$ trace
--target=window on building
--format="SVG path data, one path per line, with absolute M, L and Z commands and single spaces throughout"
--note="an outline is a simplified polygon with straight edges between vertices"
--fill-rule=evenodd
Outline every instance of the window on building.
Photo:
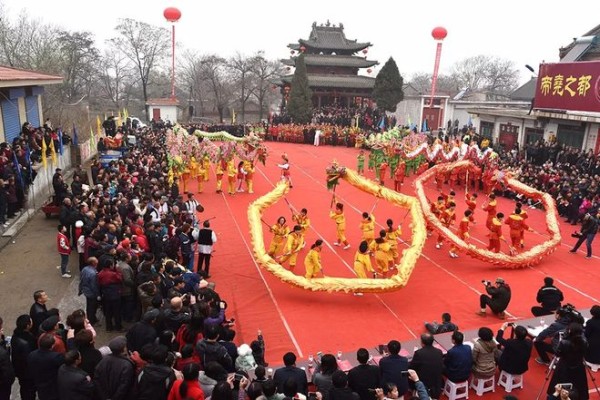
M 479 133 L 484 137 L 491 139 L 493 134 L 494 127 L 494 123 L 491 122 L 481 121 L 480 126 Z
M 557 139 L 559 143 L 564 145 L 573 147 L 578 149 L 582 148 L 584 136 L 585 126 L 562 125 L 558 124 Z

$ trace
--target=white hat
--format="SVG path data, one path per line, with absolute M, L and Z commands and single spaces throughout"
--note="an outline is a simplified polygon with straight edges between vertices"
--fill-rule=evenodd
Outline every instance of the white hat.
M 80 228 L 84 226 L 84 224 L 81 220 L 77 220 L 79 221 L 76 221 L 75 226 L 76 228 Z

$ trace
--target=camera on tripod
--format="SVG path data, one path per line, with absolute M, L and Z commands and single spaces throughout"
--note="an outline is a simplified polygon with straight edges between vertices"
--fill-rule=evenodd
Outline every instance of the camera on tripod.
M 562 307 L 558 309 L 559 315 L 568 319 L 570 323 L 578 323 L 582 325 L 586 322 L 583 316 L 580 312 L 576 310 L 575 306 L 569 303 L 567 303 Z

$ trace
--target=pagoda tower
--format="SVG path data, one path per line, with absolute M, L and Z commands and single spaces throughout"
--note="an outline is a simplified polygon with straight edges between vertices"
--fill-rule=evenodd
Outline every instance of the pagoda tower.
M 298 43 L 288 44 L 292 54 L 290 58 L 281 60 L 289 72 L 294 67 L 298 56 L 303 53 L 307 71 L 309 85 L 313 94 L 313 107 L 332 106 L 345 107 L 370 105 L 375 78 L 358 74 L 360 70 L 366 68 L 368 73 L 372 73 L 372 68 L 379 62 L 367 59 L 368 48 L 373 44 L 369 42 L 362 42 L 347 39 L 344 33 L 344 27 L 341 23 L 337 26 L 328 22 L 320 25 L 314 22 L 308 39 L 299 39 Z M 289 92 L 293 74 L 282 76 L 280 84 L 283 93 L 286 97 Z

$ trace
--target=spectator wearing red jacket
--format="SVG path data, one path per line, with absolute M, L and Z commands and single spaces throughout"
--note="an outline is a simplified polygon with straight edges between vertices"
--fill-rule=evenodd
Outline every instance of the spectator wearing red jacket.
M 64 225 L 60 224 L 58 225 L 57 242 L 57 249 L 61 259 L 60 266 L 60 270 L 62 278 L 72 278 L 69 269 L 68 271 L 69 256 L 71 252 L 71 249 L 68 237 L 66 236 L 67 229 Z
M 101 294 L 103 307 L 106 323 L 106 329 L 108 333 L 114 330 L 122 331 L 121 308 L 121 290 L 123 278 L 122 273 L 116 269 L 114 260 L 111 256 L 100 257 L 99 264 L 98 283 Z

